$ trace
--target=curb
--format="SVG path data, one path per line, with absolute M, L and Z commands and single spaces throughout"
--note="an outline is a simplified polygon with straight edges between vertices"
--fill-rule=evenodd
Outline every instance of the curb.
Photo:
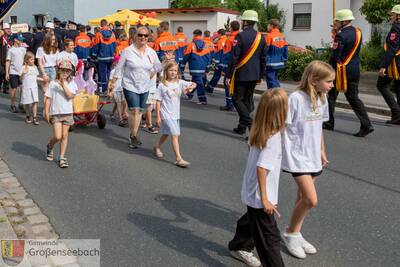
M 0 157 L 0 235 L 1 239 L 30 239 L 53 240 L 58 240 L 59 236 L 54 229 L 49 220 L 43 213 L 36 203 L 32 199 L 28 197 L 28 194 L 4 161 Z M 47 259 L 43 257 L 28 256 L 28 266 L 44 266 L 48 267 L 57 266 L 73 266 L 79 267 L 76 257 L 50 257 Z

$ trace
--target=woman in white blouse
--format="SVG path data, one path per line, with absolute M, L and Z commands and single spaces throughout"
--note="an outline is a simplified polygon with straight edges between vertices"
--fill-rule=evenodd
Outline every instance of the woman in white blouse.
M 114 83 L 117 78 L 122 78 L 122 82 L 123 92 L 128 105 L 129 111 L 130 141 L 130 148 L 136 148 L 142 144 L 137 138 L 137 134 L 139 127 L 143 110 L 144 110 L 149 92 L 149 85 L 152 77 L 163 69 L 155 51 L 147 46 L 149 34 L 150 33 L 147 27 L 139 27 L 133 39 L 134 43 L 122 51 L 120 59 L 116 69 L 112 83 Z

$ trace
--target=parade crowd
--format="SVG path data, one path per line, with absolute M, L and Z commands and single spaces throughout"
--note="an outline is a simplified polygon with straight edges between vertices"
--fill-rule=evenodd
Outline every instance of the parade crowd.
M 239 121 L 233 132 L 243 135 L 248 132 L 249 153 L 242 186 L 241 197 L 248 210 L 238 221 L 235 236 L 228 246 L 232 256 L 251 266 L 284 266 L 280 251 L 281 239 L 292 256 L 303 259 L 308 254 L 317 254 L 317 248 L 303 238 L 301 231 L 304 220 L 309 211 L 317 205 L 316 178 L 322 174 L 323 168 L 328 164 L 323 133 L 323 129 L 334 130 L 334 107 L 338 93 L 343 92 L 361 123 L 360 130 L 354 135 L 363 138 L 375 130 L 358 95 L 358 84 L 360 77 L 360 65 L 359 54 L 362 41 L 361 31 L 350 24 L 354 19 L 350 10 L 338 10 L 335 20 L 335 35 L 330 62 L 313 61 L 305 69 L 298 90 L 288 96 L 280 86 L 278 75 L 288 58 L 288 45 L 284 36 L 279 30 L 279 19 L 269 20 L 267 35 L 263 35 L 254 28 L 259 19 L 256 11 L 246 10 L 241 17 L 241 22 L 232 20 L 228 36 L 225 29 L 219 29 L 213 36 L 209 31 L 193 30 L 193 40 L 188 41 L 181 26 L 174 35 L 170 33 L 168 22 L 163 21 L 155 31 L 144 25 L 138 25 L 125 32 L 120 22 L 110 24 L 104 19 L 91 35 L 91 27 L 70 22 L 67 31 L 66 24 L 55 18 L 53 22 L 47 22 L 43 31 L 38 27 L 35 33 L 10 33 L 10 25 L 4 23 L 1 39 L 2 91 L 10 94 L 10 111 L 16 113 L 18 109 L 17 91 L 21 90 L 19 103 L 24 105 L 27 124 L 39 125 L 38 115 L 39 89 L 44 95 L 43 119 L 52 125 L 52 136 L 46 146 L 46 159 L 53 162 L 55 145 L 60 142 L 60 154 L 57 161 L 61 168 L 69 167 L 66 154 L 69 128 L 74 122 L 72 99 L 79 93 L 98 94 L 105 97 L 111 97 L 115 103 L 110 119 L 118 117 L 120 126 L 130 125 L 129 147 L 139 149 L 142 144 L 138 137 L 138 131 L 141 126 L 153 134 L 160 134 L 159 140 L 153 149 L 156 158 L 163 158 L 162 145 L 170 135 L 177 166 L 185 168 L 191 164 L 182 157 L 179 149 L 180 123 L 180 98 L 192 99 L 196 91 L 199 106 L 207 104 L 207 93 L 212 93 L 222 75 L 225 89 L 225 103 L 219 109 L 223 111 L 238 111 Z M 392 119 L 387 123 L 400 124 L 400 108 L 387 86 L 393 80 L 399 80 L 397 53 L 400 49 L 400 5 L 393 7 L 391 15 L 393 26 L 386 41 L 387 49 L 381 67 L 378 88 L 392 110 Z M 291 174 L 298 188 L 297 195 L 289 225 L 282 232 L 278 229 L 275 216 L 280 216 L 277 206 L 280 170 Z M 255 112 L 253 97 L 255 87 L 262 79 L 266 80 L 268 89 L 261 97 Z M 192 81 L 185 80 L 184 72 L 187 65 Z M 207 81 L 207 75 L 211 70 L 214 74 L 211 80 Z M 259 259 L 252 253 L 255 247 L 258 253 Z

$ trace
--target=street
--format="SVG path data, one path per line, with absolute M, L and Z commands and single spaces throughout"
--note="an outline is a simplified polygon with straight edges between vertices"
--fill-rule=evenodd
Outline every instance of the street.
M 217 92 L 210 97 L 208 106 L 200 106 L 192 102 L 182 101 L 181 116 L 182 135 L 180 140 L 181 152 L 184 158 L 193 164 L 187 169 L 180 169 L 173 165 L 175 160 L 168 140 L 163 149 L 165 160 L 158 160 L 152 154 L 152 148 L 160 136 L 141 131 L 139 137 L 143 143 L 142 148 L 133 150 L 128 147 L 129 129 L 117 126 L 108 120 L 105 130 L 100 130 L 94 125 L 77 128 L 70 136 L 67 155 L 70 165 L 69 169 L 60 169 L 56 164 L 45 160 L 45 147 L 52 129 L 42 121 L 40 127 L 24 124 L 24 114 L 13 114 L 8 111 L 9 101 L 6 95 L 0 95 L 0 156 L 9 166 L 34 200 L 48 217 L 62 239 L 101 239 L 101 261 L 103 267 L 118 266 L 245 266 L 229 256 L 227 244 L 233 236 L 237 220 L 246 210 L 240 199 L 242 179 L 247 157 L 247 146 L 244 138 L 232 133 L 238 119 L 236 112 L 224 113 L 217 108 L 225 102 L 222 93 Z M 373 119 L 375 132 L 364 139 L 351 136 L 359 129 L 359 122 L 352 112 L 337 111 L 337 124 L 335 132 L 325 132 L 329 165 L 317 182 L 319 198 L 318 205 L 306 219 L 302 233 L 305 238 L 317 247 L 319 253 L 301 260 L 290 257 L 283 248 L 282 255 L 286 266 L 400 266 L 400 244 L 400 127 L 385 125 L 383 120 Z M 280 181 L 279 210 L 282 216 L 278 221 L 282 231 L 288 222 L 296 194 L 296 186 L 291 176 L 282 172 Z M 106 108 L 107 119 L 111 107 Z

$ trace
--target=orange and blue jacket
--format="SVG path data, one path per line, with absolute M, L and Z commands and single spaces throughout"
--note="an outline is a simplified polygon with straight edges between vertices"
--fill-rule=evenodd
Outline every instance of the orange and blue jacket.
M 117 47 L 116 47 L 114 56 L 117 57 L 120 55 L 123 50 L 129 46 L 129 41 L 127 40 L 122 40 L 124 41 L 120 41 Z
M 75 39 L 74 44 L 74 51 L 79 59 L 84 61 L 85 62 L 89 59 L 91 51 L 92 45 L 92 41 L 90 37 L 85 33 L 81 31 Z
M 162 60 L 165 52 L 168 51 L 174 51 L 175 55 L 176 61 L 178 61 L 179 55 L 178 47 L 178 42 L 174 36 L 169 32 L 164 32 L 159 35 L 159 37 L 155 40 L 154 44 L 154 48 L 153 48 L 156 52 L 161 62 Z
M 277 29 L 273 29 L 267 34 L 266 39 L 267 54 L 266 65 L 266 69 L 280 69 L 284 68 L 285 63 L 288 59 L 288 44 L 284 35 Z
M 188 44 L 188 42 L 187 38 L 183 32 L 176 32 L 175 35 L 175 37 L 178 43 L 179 49 L 178 59 L 181 63 L 183 60 L 184 51 L 185 51 Z
M 232 51 L 234 42 L 236 37 L 239 32 L 240 31 L 234 31 L 232 32 L 231 32 L 225 43 L 225 45 L 222 50 L 222 54 L 221 54 L 219 67 L 223 68 L 227 68 L 229 63 L 232 59 Z
M 205 42 L 205 48 L 210 54 L 210 58 L 212 61 L 212 59 L 214 56 L 215 46 L 211 38 L 209 37 L 203 37 L 203 41 Z M 211 65 L 211 61 L 210 62 Z
M 189 71 L 192 76 L 201 76 L 205 75 L 206 70 L 208 66 L 211 62 L 211 58 L 210 49 L 206 48 L 206 43 L 201 36 L 195 36 L 193 40 L 187 47 L 184 53 L 183 68 L 188 61 L 189 65 Z
M 116 47 L 116 41 L 115 36 L 111 29 L 109 27 L 105 26 L 105 27 L 100 28 L 99 32 L 96 33 L 94 43 L 93 41 L 92 53 L 91 53 L 93 57 L 97 58 L 98 61 L 107 62 L 112 62 L 114 58 L 114 55 Z
M 213 60 L 216 65 L 220 64 L 223 53 L 223 49 L 227 40 L 227 36 L 226 35 L 223 35 L 218 39 L 217 43 L 216 47 L 215 47 Z

